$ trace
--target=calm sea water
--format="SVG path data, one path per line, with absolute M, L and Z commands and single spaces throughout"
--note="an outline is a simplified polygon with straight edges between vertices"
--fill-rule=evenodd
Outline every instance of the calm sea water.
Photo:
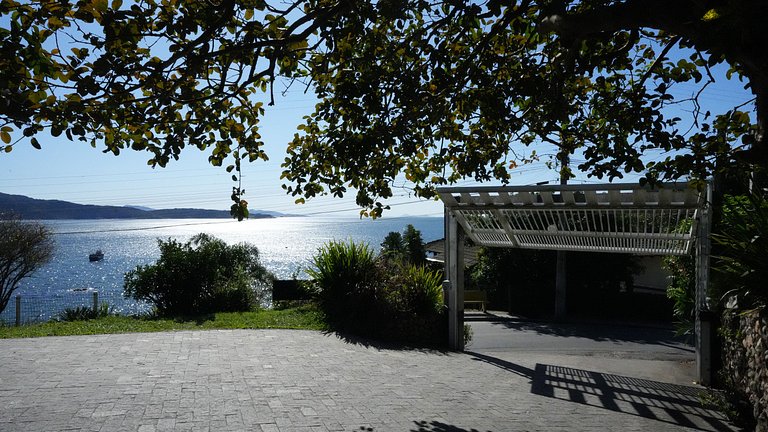
M 23 281 L 16 293 L 26 296 L 56 299 L 67 293 L 97 291 L 121 309 L 127 301 L 121 299 L 124 273 L 137 266 L 152 263 L 159 257 L 158 238 L 173 238 L 183 241 L 198 233 L 204 232 L 220 238 L 228 243 L 247 242 L 258 246 L 262 263 L 280 278 L 289 278 L 297 274 L 301 277 L 316 250 L 330 240 L 350 240 L 368 243 L 376 251 L 388 232 L 393 231 L 402 232 L 407 224 L 412 224 L 420 231 L 425 242 L 443 237 L 443 218 L 387 218 L 371 220 L 306 217 L 255 219 L 241 222 L 217 219 L 151 220 L 83 220 L 43 221 L 55 232 L 56 250 L 51 262 Z M 105 258 L 98 262 L 89 262 L 88 255 L 98 249 L 104 252 Z

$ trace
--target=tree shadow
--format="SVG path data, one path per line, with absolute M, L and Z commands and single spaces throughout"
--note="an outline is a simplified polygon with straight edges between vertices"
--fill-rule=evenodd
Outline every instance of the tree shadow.
M 699 399 L 704 390 L 697 387 L 679 385 L 554 365 L 536 364 L 533 369 L 483 354 L 468 352 L 475 360 L 492 365 L 530 379 L 532 394 L 599 408 L 655 420 L 665 423 L 707 431 L 734 431 L 723 414 L 703 407 Z
M 417 429 L 411 429 L 411 432 L 481 432 L 478 430 L 473 428 L 471 429 L 466 429 L 436 421 L 426 422 L 428 421 L 414 421 L 415 426 L 416 425 Z
M 417 345 L 392 341 L 387 341 L 364 337 L 344 332 L 332 330 L 327 330 L 322 333 L 328 337 L 335 337 L 345 343 L 379 350 L 409 351 L 443 355 L 447 355 L 455 352 L 439 346 Z
M 630 342 L 634 343 L 659 345 L 687 352 L 694 353 L 695 349 L 686 343 L 686 338 L 682 336 L 677 336 L 672 328 L 634 325 L 609 321 L 603 322 L 567 322 L 533 321 L 507 317 L 502 317 L 494 315 L 486 316 L 465 316 L 465 322 L 489 322 L 493 325 L 515 331 L 533 332 L 540 335 L 559 337 L 576 337 L 588 339 L 595 341 Z

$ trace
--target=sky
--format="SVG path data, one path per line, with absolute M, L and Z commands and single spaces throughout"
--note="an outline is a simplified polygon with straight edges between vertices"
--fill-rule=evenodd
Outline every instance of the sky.
M 212 167 L 207 160 L 207 154 L 194 148 L 186 148 L 178 161 L 173 161 L 165 168 L 152 168 L 145 162 L 151 157 L 148 153 L 126 150 L 118 156 L 102 153 L 100 148 L 92 148 L 88 143 L 68 141 L 63 137 L 38 136 L 43 150 L 37 150 L 25 143 L 18 144 L 11 153 L 0 154 L 0 192 L 27 196 L 39 199 L 58 199 L 82 204 L 143 206 L 156 209 L 177 208 L 196 208 L 228 210 L 233 183 L 230 175 L 221 167 Z M 360 211 L 351 195 L 342 199 L 329 197 L 314 198 L 303 204 L 294 204 L 295 198 L 285 194 L 281 186 L 280 165 L 285 157 L 285 150 L 303 116 L 311 113 L 316 101 L 313 95 L 291 90 L 285 97 L 277 98 L 275 106 L 265 107 L 266 112 L 260 123 L 260 129 L 270 160 L 244 164 L 243 175 L 244 198 L 252 210 L 266 210 L 289 214 L 357 217 Z M 385 202 L 392 207 L 383 217 L 422 216 L 442 216 L 443 208 L 439 201 L 419 199 L 411 196 L 405 188 L 395 190 L 395 196 Z M 742 83 L 720 80 L 710 87 L 702 100 L 705 109 L 721 110 L 723 106 L 731 107 L 751 98 Z M 525 185 L 548 181 L 557 184 L 558 174 L 542 162 L 521 166 L 512 173 L 511 185 Z M 674 96 L 687 96 L 696 91 L 698 86 L 683 84 Z M 597 179 L 588 177 L 582 172 L 571 183 L 598 183 Z M 636 182 L 640 175 L 628 175 L 620 182 Z M 469 179 L 454 186 L 474 186 L 475 182 Z M 539 147 L 537 153 L 547 153 L 553 150 Z M 582 161 L 575 155 L 574 165 Z

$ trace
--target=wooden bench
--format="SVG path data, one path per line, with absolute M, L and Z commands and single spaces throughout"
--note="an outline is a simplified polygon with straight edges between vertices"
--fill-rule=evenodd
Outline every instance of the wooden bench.
M 486 312 L 486 308 L 487 298 L 486 291 L 480 290 L 464 290 L 464 302 L 465 308 L 468 304 L 473 305 L 479 305 L 482 312 Z

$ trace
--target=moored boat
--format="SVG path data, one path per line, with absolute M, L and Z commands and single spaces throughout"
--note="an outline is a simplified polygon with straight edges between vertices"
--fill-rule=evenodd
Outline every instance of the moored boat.
M 100 261 L 104 258 L 104 254 L 101 250 L 97 250 L 96 252 L 89 254 L 89 261 L 93 262 L 96 261 Z

